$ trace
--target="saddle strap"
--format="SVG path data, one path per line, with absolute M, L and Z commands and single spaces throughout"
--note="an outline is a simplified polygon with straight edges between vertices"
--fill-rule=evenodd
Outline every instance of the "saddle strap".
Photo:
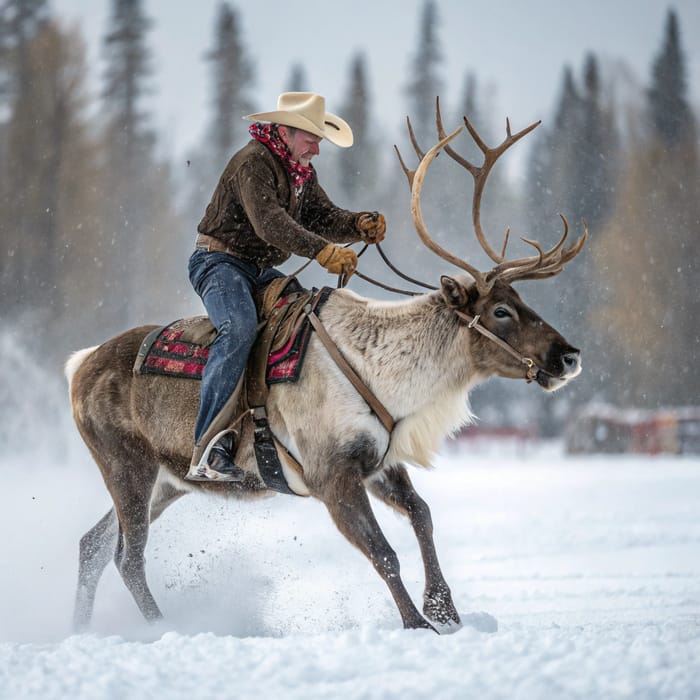
M 293 314 L 298 313 L 300 318 L 303 318 L 303 306 L 312 296 L 312 292 L 294 293 L 294 304 L 287 304 L 277 307 L 272 306 L 258 327 L 258 336 L 249 358 L 247 376 L 247 395 L 248 405 L 253 408 L 266 405 L 269 389 L 266 380 L 266 375 L 268 356 L 281 326 L 295 321 Z M 293 337 L 293 333 L 297 330 L 296 325 L 285 337 Z
M 276 446 L 277 442 L 270 428 L 264 409 L 253 409 L 254 435 L 254 450 L 260 474 L 267 487 L 284 494 L 297 495 L 290 487 L 284 475 L 282 466 L 279 460 L 278 450 Z
M 308 317 L 313 327 L 334 361 L 373 411 L 389 434 L 393 431 L 395 424 L 393 417 L 360 377 L 344 357 L 313 310 L 308 313 Z

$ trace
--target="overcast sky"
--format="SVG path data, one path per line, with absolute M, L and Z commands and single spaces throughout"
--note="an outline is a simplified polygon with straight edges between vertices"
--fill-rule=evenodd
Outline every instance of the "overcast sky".
M 494 112 L 502 119 L 509 116 L 515 129 L 541 118 L 550 121 L 560 88 L 564 64 L 570 65 L 579 77 L 586 53 L 592 50 L 620 84 L 647 83 L 653 58 L 660 49 L 667 10 L 673 6 L 679 15 L 682 45 L 687 59 L 690 97 L 696 109 L 700 100 L 700 0 L 587 0 L 581 3 L 564 0 L 438 0 L 439 33 L 449 85 L 443 99 L 453 105 L 460 99 L 467 70 L 474 72 L 481 90 L 491 92 Z M 274 109 L 278 94 L 287 87 L 291 64 L 303 64 L 313 90 L 326 95 L 328 110 L 339 112 L 339 104 L 347 89 L 350 60 L 357 51 L 365 51 L 375 118 L 389 134 L 399 134 L 408 107 L 402 91 L 416 42 L 423 0 L 373 0 L 282 2 L 235 2 L 229 3 L 239 11 L 246 46 L 256 70 L 255 96 L 259 110 Z M 218 0 L 144 0 L 145 11 L 156 22 L 150 36 L 154 58 L 154 94 L 149 106 L 160 133 L 162 154 L 177 161 L 204 136 L 210 101 L 210 71 L 202 56 L 212 45 Z M 88 40 L 91 76 L 95 88 L 102 70 L 100 45 L 111 9 L 111 0 L 51 0 L 56 13 L 67 21 L 80 23 Z

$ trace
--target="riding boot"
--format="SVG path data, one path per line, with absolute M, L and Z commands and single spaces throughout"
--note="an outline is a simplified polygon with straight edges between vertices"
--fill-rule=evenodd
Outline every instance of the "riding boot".
M 238 431 L 231 427 L 235 417 L 235 413 L 243 383 L 242 376 L 236 387 L 224 406 L 215 417 L 200 440 L 195 445 L 190 467 L 185 479 L 193 481 L 242 481 L 245 475 L 244 471 L 234 460 L 238 444 Z
M 215 436 L 204 448 L 200 445 L 195 446 L 191 465 L 185 480 L 196 481 L 241 482 L 245 476 L 245 472 L 234 460 L 237 444 L 237 432 L 233 430 L 225 430 Z

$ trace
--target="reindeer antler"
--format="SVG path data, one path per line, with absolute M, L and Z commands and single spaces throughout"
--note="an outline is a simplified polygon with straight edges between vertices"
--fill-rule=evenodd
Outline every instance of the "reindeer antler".
M 506 138 L 496 147 L 487 146 L 468 119 L 464 116 L 464 124 L 484 156 L 484 163 L 479 167 L 454 151 L 449 144 L 461 131 L 461 127 L 448 136 L 445 132 L 440 111 L 439 98 L 436 98 L 436 123 L 439 142 L 426 153 L 419 147 L 409 117 L 407 123 L 411 143 L 420 161 L 415 171 L 407 167 L 397 147 L 394 147 L 412 192 L 411 207 L 414 224 L 424 244 L 443 259 L 468 272 L 475 279 L 479 293 L 488 293 L 497 279 L 508 281 L 545 278 L 558 274 L 568 262 L 580 252 L 587 238 L 588 232 L 584 221 L 584 232 L 580 239 L 568 247 L 564 247 L 568 234 L 568 221 L 560 214 L 564 227 L 564 232 L 558 243 L 550 251 L 545 251 L 537 241 L 522 239 L 537 250 L 538 255 L 507 261 L 505 256 L 510 230 L 506 230 L 501 253 L 496 253 L 488 242 L 482 227 L 480 217 L 481 198 L 489 173 L 500 156 L 515 143 L 536 128 L 542 121 L 538 121 L 512 135 L 509 119 L 506 120 Z M 468 263 L 445 250 L 430 237 L 423 221 L 420 203 L 420 195 L 424 178 L 430 165 L 442 148 L 452 159 L 470 172 L 474 179 L 474 188 L 472 206 L 472 217 L 475 234 L 482 248 L 497 265 L 488 272 L 481 272 Z
M 491 270 L 487 275 L 487 280 L 501 279 L 507 282 L 530 279 L 541 279 L 557 275 L 562 271 L 564 266 L 574 258 L 582 249 L 588 236 L 588 230 L 584 220 L 583 224 L 584 232 L 580 238 L 565 249 L 564 244 L 567 238 L 569 227 L 568 222 L 563 214 L 559 214 L 564 226 L 564 232 L 558 243 L 549 252 L 544 252 L 538 242 L 523 238 L 523 240 L 538 250 L 538 256 L 504 262 Z
M 403 169 L 407 177 L 412 192 L 411 199 L 411 211 L 414 225 L 421 239 L 426 247 L 443 259 L 469 273 L 476 281 L 479 288 L 486 285 L 487 281 L 483 273 L 465 261 L 458 258 L 442 247 L 430 236 L 424 223 L 421 209 L 420 196 L 425 176 L 430 165 L 443 147 L 444 147 L 462 131 L 462 126 L 455 130 L 452 134 L 445 136 L 424 155 L 417 143 L 409 120 L 408 119 L 409 133 L 414 148 L 421 159 L 419 165 L 415 170 L 411 170 L 406 166 L 400 153 L 398 147 L 394 146 Z

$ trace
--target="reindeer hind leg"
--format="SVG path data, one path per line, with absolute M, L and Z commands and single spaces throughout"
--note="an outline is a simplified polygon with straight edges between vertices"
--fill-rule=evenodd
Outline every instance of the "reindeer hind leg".
M 79 552 L 79 571 L 74 612 L 73 627 L 75 632 L 84 631 L 88 626 L 92 617 L 98 583 L 109 561 L 113 558 L 118 571 L 122 571 L 125 549 L 125 539 L 117 515 L 116 509 L 112 508 L 81 538 Z M 179 489 L 168 481 L 158 482 L 159 488 L 154 489 L 151 502 L 150 515 L 151 522 L 158 518 L 166 508 L 189 491 Z
M 143 615 L 147 620 L 152 621 L 160 619 L 162 615 L 146 581 L 145 566 L 145 550 L 149 533 L 150 515 L 149 501 L 143 502 L 138 493 L 134 493 L 134 498 L 126 499 L 129 504 L 124 507 L 116 506 L 119 516 L 121 537 L 115 559 L 121 577 Z
M 147 444 L 130 435 L 112 433 L 100 451 L 102 458 L 99 464 L 112 498 L 118 523 L 110 551 L 122 579 L 144 617 L 150 621 L 160 619 L 162 615 L 146 582 L 145 565 L 145 550 L 148 536 L 150 519 L 150 505 L 159 468 L 156 457 Z
M 119 528 L 116 512 L 113 507 L 81 538 L 79 548 L 79 569 L 73 621 L 74 631 L 79 632 L 86 629 L 92 617 L 97 586 L 101 576 L 116 550 L 119 536 Z

